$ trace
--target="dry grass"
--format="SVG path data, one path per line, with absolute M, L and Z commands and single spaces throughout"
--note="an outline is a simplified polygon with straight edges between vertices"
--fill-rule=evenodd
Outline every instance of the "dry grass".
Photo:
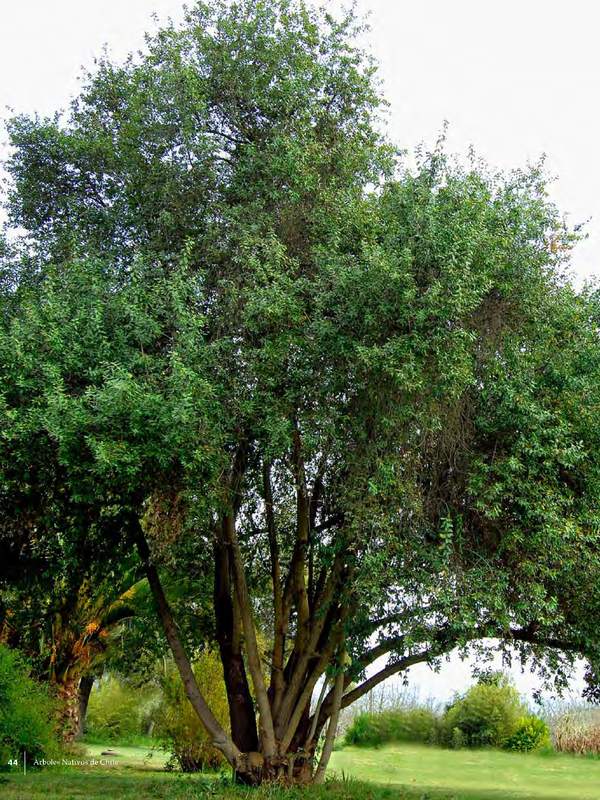
M 552 720 L 552 736 L 555 749 L 560 752 L 600 755 L 600 709 L 572 709 Z

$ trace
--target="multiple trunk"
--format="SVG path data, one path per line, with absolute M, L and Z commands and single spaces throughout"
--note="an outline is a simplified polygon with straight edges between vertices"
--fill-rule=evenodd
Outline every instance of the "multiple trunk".
M 273 780 L 289 783 L 305 783 L 322 780 L 333 748 L 340 711 L 390 675 L 451 649 L 457 641 L 449 637 L 431 638 L 431 645 L 393 660 L 358 686 L 350 687 L 352 678 L 346 663 L 346 627 L 356 609 L 350 589 L 353 579 L 352 542 L 346 541 L 340 517 L 316 521 L 321 479 L 318 474 L 309 492 L 301 456 L 300 438 L 296 433 L 292 458 L 296 490 L 296 536 L 283 577 L 273 505 L 270 464 L 263 464 L 262 490 L 271 566 L 273 621 L 270 656 L 270 676 L 265 674 L 236 524 L 244 457 L 240 451 L 228 480 L 229 509 L 214 528 L 214 600 L 216 631 L 230 711 L 230 733 L 219 724 L 199 690 L 140 523 L 135 521 L 138 548 L 162 625 L 189 700 L 216 747 L 226 758 L 242 781 L 250 785 Z M 336 529 L 337 552 L 331 563 L 315 572 L 313 561 L 313 537 L 318 530 Z M 405 650 L 403 638 L 395 634 L 364 653 L 357 664 L 362 670 L 382 656 Z M 374 622 L 373 632 L 399 622 L 396 618 L 389 617 Z M 326 731 L 319 761 L 314 757 L 322 732 Z M 313 710 L 314 694 L 319 697 Z
M 301 532 L 286 584 L 275 583 L 277 595 L 270 680 L 264 673 L 241 553 L 232 513 L 222 519 L 214 545 L 214 596 L 216 631 L 230 711 L 230 735 L 217 721 L 199 691 L 194 675 L 142 530 L 138 527 L 138 547 L 163 628 L 189 699 L 216 747 L 223 753 L 242 781 L 249 784 L 272 780 L 294 783 L 306 783 L 323 776 L 331 752 L 345 684 L 343 669 L 343 625 L 345 610 L 335 597 L 345 576 L 341 560 L 336 561 L 328 578 L 322 582 L 316 603 L 311 601 L 305 581 L 304 559 L 308 542 L 307 533 Z M 337 668 L 333 701 L 325 706 L 326 671 L 333 666 Z M 330 722 L 321 759 L 317 765 L 314 758 L 317 742 L 327 720 Z M 317 714 L 311 715 L 311 701 L 320 681 L 324 682 Z M 286 641 L 293 609 L 296 613 L 293 636 L 288 647 Z M 251 693 L 247 670 L 252 681 Z
M 136 522 L 138 548 L 163 627 L 187 695 L 216 748 L 223 753 L 243 783 L 254 784 L 270 780 L 299 784 L 322 779 L 332 750 L 340 711 L 345 704 L 344 691 L 351 680 L 345 671 L 345 624 L 353 606 L 343 592 L 352 578 L 347 556 L 342 547 L 329 568 L 314 576 L 311 537 L 315 524 L 319 477 L 309 494 L 300 453 L 300 439 L 296 434 L 293 455 L 296 490 L 297 534 L 284 579 L 282 572 L 274 514 L 270 464 L 263 464 L 263 498 L 270 553 L 274 619 L 269 675 L 265 675 L 236 525 L 239 489 L 243 473 L 243 453 L 236 458 L 228 484 L 231 507 L 214 528 L 214 600 L 216 631 L 230 711 L 230 734 L 217 721 L 198 688 L 189 659 L 184 648 L 141 526 Z M 315 753 L 320 736 L 328 726 L 320 759 L 316 764 Z M 321 686 L 318 705 L 312 713 L 313 694 Z M 335 673 L 331 687 L 329 674 Z

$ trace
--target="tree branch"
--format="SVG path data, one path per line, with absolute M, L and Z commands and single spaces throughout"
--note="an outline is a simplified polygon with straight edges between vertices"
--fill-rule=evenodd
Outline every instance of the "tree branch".
M 345 648 L 341 647 L 338 668 L 338 672 L 335 679 L 333 694 L 333 706 L 321 756 L 318 767 L 315 773 L 315 783 L 322 783 L 325 776 L 325 771 L 332 753 L 338 724 L 341 707 L 344 688 L 344 674 Z
M 235 768 L 241 754 L 239 750 L 217 720 L 199 689 L 191 664 L 182 644 L 178 629 L 162 586 L 157 569 L 153 563 L 147 542 L 138 520 L 135 520 L 137 546 L 156 605 L 162 625 L 185 689 L 186 694 L 199 718 L 209 734 L 215 747 L 223 753 L 230 764 Z
M 271 566 L 271 575 L 273 590 L 274 613 L 272 666 L 271 668 L 272 706 L 275 710 L 280 704 L 283 691 L 283 675 L 286 626 L 283 614 L 283 598 L 281 582 L 281 571 L 278 540 L 273 509 L 273 496 L 271 478 L 271 464 L 265 461 L 263 465 L 263 496 L 265 504 L 265 513 L 269 543 Z

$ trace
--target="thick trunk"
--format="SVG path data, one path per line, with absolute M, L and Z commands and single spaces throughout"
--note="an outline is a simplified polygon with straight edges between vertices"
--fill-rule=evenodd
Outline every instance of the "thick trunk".
M 235 616 L 231 590 L 230 566 L 227 548 L 218 542 L 215 546 L 215 577 L 214 596 L 216 631 L 220 652 L 229 708 L 232 739 L 241 752 L 254 752 L 258 750 L 258 737 L 254 706 L 248 682 L 242 654 L 238 623 Z
M 65 676 L 65 678 L 55 683 L 55 693 L 58 700 L 58 728 L 62 741 L 68 744 L 74 741 L 78 734 L 80 727 L 80 716 L 79 693 L 78 689 L 79 679 L 76 677 Z
M 79 683 L 78 692 L 78 714 L 76 738 L 80 738 L 83 736 L 90 694 L 93 687 L 94 681 L 93 675 L 83 675 Z

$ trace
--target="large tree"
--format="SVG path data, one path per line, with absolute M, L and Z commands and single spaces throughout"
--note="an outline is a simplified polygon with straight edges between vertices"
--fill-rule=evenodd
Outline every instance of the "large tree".
M 475 161 L 462 170 L 436 149 L 410 171 L 393 164 L 392 151 L 378 134 L 380 100 L 371 61 L 354 44 L 357 27 L 351 14 L 339 21 L 291 0 L 193 5 L 182 28 L 169 27 L 147 40 L 147 52 L 119 66 L 102 60 L 65 118 L 12 121 L 10 221 L 25 231 L 17 276 L 2 302 L 0 471 L 8 541 L 27 534 L 10 498 L 27 496 L 40 470 L 58 476 L 58 496 L 88 513 L 90 550 L 102 553 L 105 529 L 139 554 L 188 697 L 216 745 L 246 781 L 323 779 L 340 710 L 389 676 L 474 642 L 497 640 L 561 679 L 578 653 L 597 661 L 600 643 L 593 622 L 600 608 L 597 410 L 600 392 L 595 296 L 574 291 L 561 273 L 572 240 L 549 201 L 539 169 L 495 177 Z M 230 706 L 231 736 L 220 726 L 198 688 L 163 578 L 188 572 L 212 580 L 215 626 Z M 35 535 L 45 540 L 66 536 L 53 512 L 57 498 L 36 490 Z M 315 761 L 316 742 L 326 729 L 321 757 Z

